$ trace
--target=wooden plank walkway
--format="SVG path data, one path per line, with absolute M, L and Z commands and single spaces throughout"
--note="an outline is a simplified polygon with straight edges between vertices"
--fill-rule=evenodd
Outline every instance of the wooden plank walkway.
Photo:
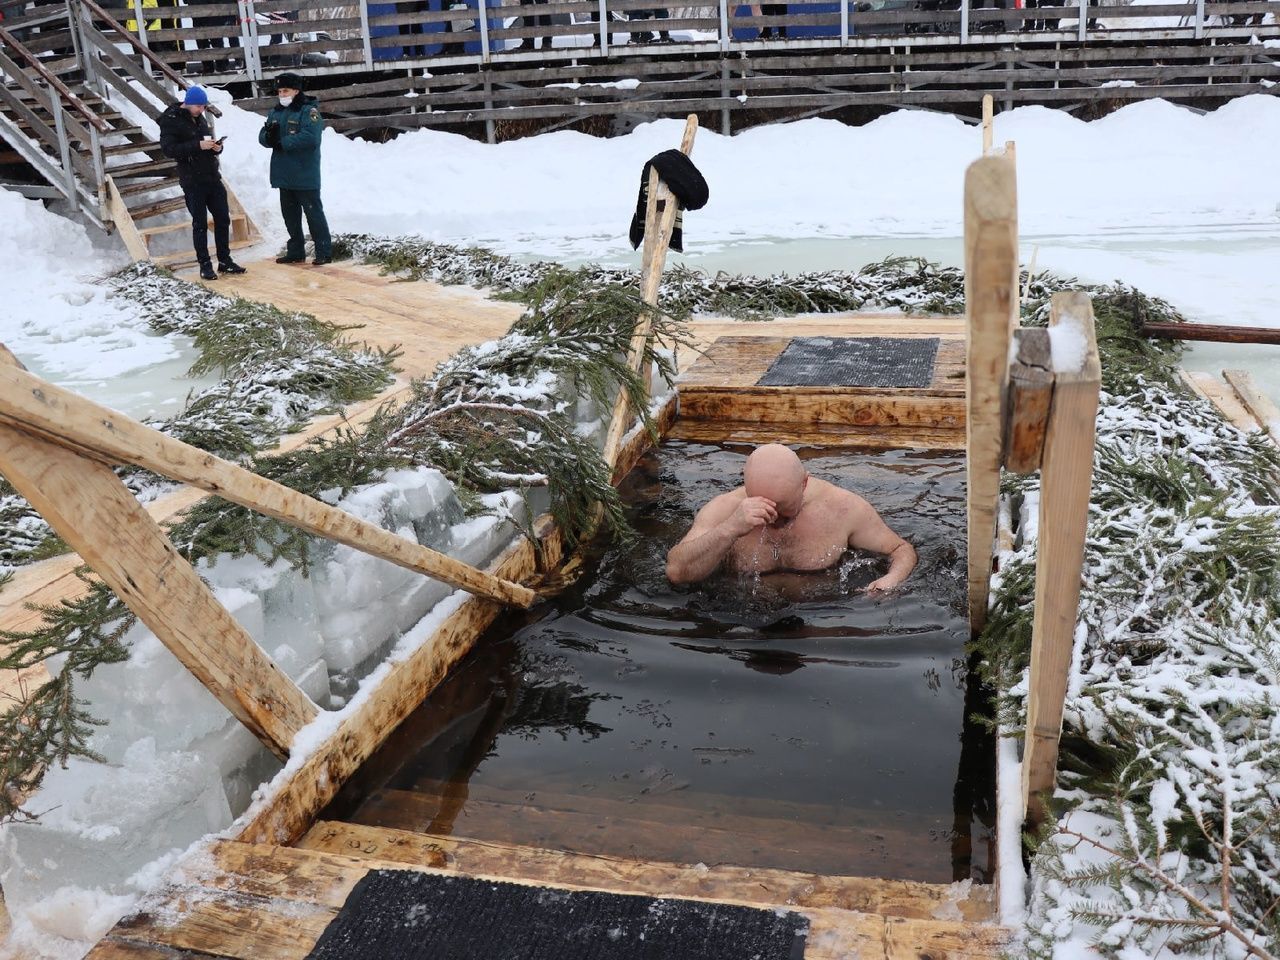
M 1224 369 L 1220 378 L 1209 372 L 1180 370 L 1184 383 L 1197 394 L 1211 403 L 1231 423 L 1244 432 L 1264 431 L 1274 444 L 1280 445 L 1280 409 L 1262 390 L 1247 371 Z
M 284 960 L 305 957 L 360 878 L 373 869 L 408 869 L 447 875 L 458 874 L 561 889 L 669 896 L 799 911 L 811 921 L 806 960 L 919 960 L 995 960 L 1008 939 L 1003 929 L 976 920 L 989 908 L 984 901 L 955 900 L 950 888 L 922 889 L 925 885 L 881 883 L 864 879 L 750 871 L 579 855 L 507 845 L 462 843 L 448 839 L 321 822 L 296 849 L 220 840 L 180 865 L 172 884 L 150 895 L 87 955 L 90 960 L 151 960 L 192 956 Z

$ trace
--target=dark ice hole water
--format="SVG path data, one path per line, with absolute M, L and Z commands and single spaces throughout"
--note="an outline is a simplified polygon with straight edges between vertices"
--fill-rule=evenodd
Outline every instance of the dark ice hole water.
M 886 569 L 883 558 L 850 553 L 829 572 L 752 577 L 724 574 L 694 587 L 672 587 L 664 577 L 665 552 L 686 532 L 698 507 L 739 483 L 747 449 L 667 442 L 638 466 L 621 487 L 638 537 L 591 554 L 585 576 L 553 602 L 502 619 L 345 789 L 325 816 L 365 823 L 619 856 L 944 882 L 992 876 L 994 749 L 988 734 L 967 718 L 988 708 L 965 664 L 964 461 L 962 455 L 924 451 L 810 451 L 802 455 L 811 474 L 863 494 L 919 552 L 920 565 L 900 590 L 874 599 L 858 591 Z

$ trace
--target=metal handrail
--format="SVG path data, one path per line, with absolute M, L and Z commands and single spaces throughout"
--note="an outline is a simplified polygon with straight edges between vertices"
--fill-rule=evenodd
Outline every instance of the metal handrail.
M 135 52 L 157 69 L 167 79 L 176 85 L 179 90 L 187 90 L 190 86 L 186 79 L 176 72 L 145 45 L 132 33 L 93 0 L 78 0 L 82 5 L 90 10 L 94 17 L 104 22 L 130 44 Z M 222 115 L 220 110 L 211 103 L 206 109 L 217 118 Z
M 7 29 L 0 28 L 0 42 L 10 47 L 47 85 L 58 93 L 60 97 L 70 104 L 100 133 L 110 133 L 113 129 L 108 122 L 99 116 L 72 92 L 60 79 L 49 71 L 30 50 L 14 38 Z

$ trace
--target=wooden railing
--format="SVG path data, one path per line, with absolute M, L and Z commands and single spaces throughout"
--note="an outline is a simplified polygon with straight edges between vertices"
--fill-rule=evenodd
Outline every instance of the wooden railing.
M 1055 784 L 1059 741 L 1077 621 L 1095 442 L 1095 423 L 1101 379 L 1091 300 L 1081 292 L 1063 292 L 1052 297 L 1049 330 L 1019 327 L 1019 275 L 1016 170 L 1011 143 L 1001 153 L 990 153 L 970 166 L 965 180 L 965 268 L 968 329 L 967 460 L 968 572 L 970 624 L 975 634 L 985 626 L 994 554 L 1001 469 L 1022 474 L 1041 473 L 1036 550 L 1036 572 L 1026 733 L 1022 763 L 1022 806 L 1028 822 L 1037 826 L 1045 815 L 1044 798 Z M 1074 343 L 1077 365 L 1054 367 L 1050 329 L 1069 325 L 1059 336 Z M 983 123 L 984 152 L 991 149 L 990 125 Z
M 0 130 L 6 134 L 5 139 L 75 209 L 84 209 L 96 219 L 100 219 L 98 187 L 102 180 L 99 141 L 102 136 L 111 132 L 111 126 L 44 65 L 37 56 L 8 29 L 0 27 L 0 72 L 8 81 L 0 85 L 0 101 L 7 109 L 9 116 L 0 116 Z
M 1211 32 L 1234 31 L 1246 37 L 1253 22 L 1272 10 L 1271 0 L 1235 0 L 1219 3 L 1203 0 L 1147 6 L 1108 3 L 1016 9 L 977 7 L 968 0 L 920 0 L 911 8 L 878 11 L 862 0 L 816 0 L 788 3 L 783 14 L 755 14 L 751 5 L 724 0 L 691 9 L 698 15 L 674 16 L 649 0 L 556 0 L 546 3 L 513 4 L 484 0 L 425 0 L 414 9 L 366 0 L 345 7 L 312 0 L 250 0 L 150 7 L 133 0 L 127 16 L 137 43 L 168 64 L 189 63 L 258 79 L 285 68 L 349 66 L 371 69 L 387 61 L 416 60 L 487 61 L 494 57 L 616 56 L 621 49 L 726 51 L 775 41 L 795 48 L 875 46 L 908 39 L 917 43 L 946 38 L 966 45 L 1013 37 L 1050 42 L 1082 42 L 1134 35 L 1200 38 Z

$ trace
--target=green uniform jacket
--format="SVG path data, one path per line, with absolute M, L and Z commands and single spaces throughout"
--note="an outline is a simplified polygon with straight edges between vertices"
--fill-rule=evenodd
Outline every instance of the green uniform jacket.
M 295 190 L 319 190 L 321 185 L 320 170 L 321 137 L 324 124 L 314 98 L 300 93 L 288 107 L 277 106 L 272 109 L 259 135 L 260 144 L 273 149 L 270 167 L 270 182 L 272 187 Z

